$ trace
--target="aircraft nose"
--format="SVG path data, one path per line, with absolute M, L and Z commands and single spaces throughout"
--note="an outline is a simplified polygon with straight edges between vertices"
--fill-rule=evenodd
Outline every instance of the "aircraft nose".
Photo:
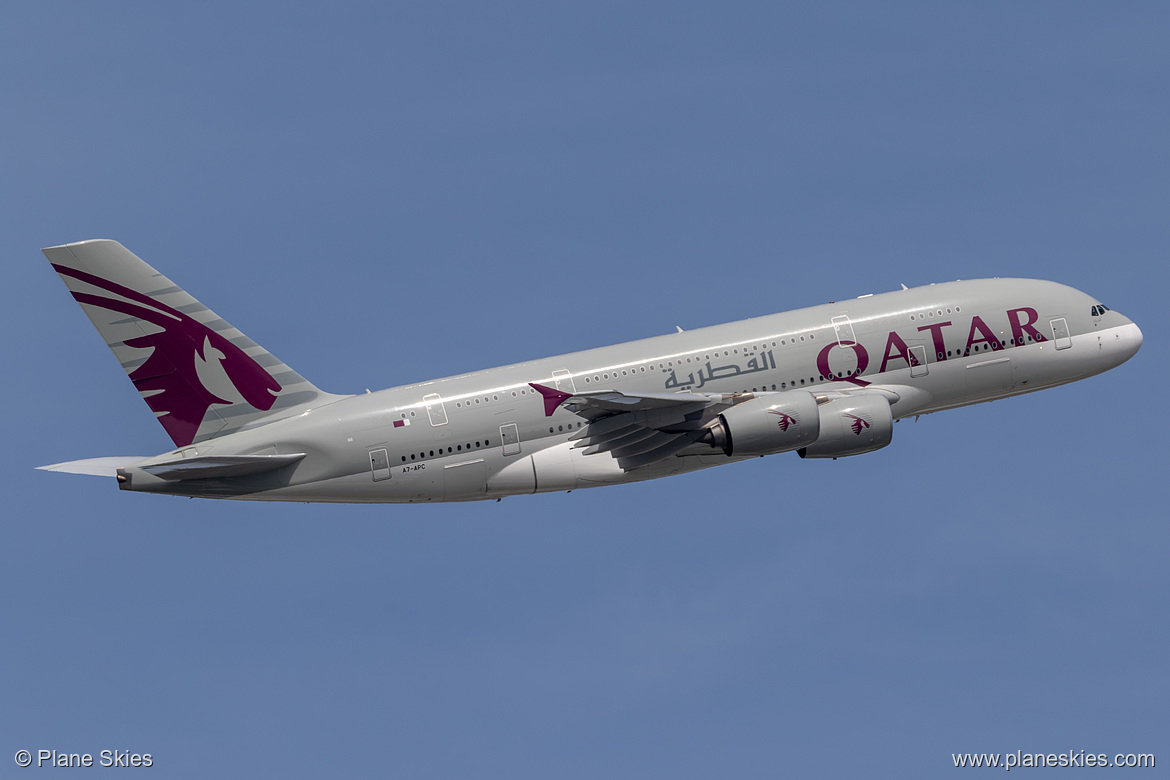
M 1135 354 L 1141 348 L 1143 341 L 1143 335 L 1136 323 L 1130 323 L 1132 329 L 1130 337 L 1132 353 Z
M 1123 363 L 1133 357 L 1139 350 L 1143 342 L 1143 334 L 1139 327 L 1134 322 L 1130 321 L 1122 327 L 1118 339 L 1119 355 L 1120 359 L 1119 363 Z

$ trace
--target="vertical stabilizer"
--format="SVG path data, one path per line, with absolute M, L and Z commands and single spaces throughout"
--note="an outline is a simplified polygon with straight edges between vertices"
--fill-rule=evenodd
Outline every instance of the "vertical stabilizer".
M 226 434 L 252 424 L 268 422 L 339 398 L 317 388 L 117 242 L 109 240 L 92 240 L 43 249 L 45 254 L 178 448 Z

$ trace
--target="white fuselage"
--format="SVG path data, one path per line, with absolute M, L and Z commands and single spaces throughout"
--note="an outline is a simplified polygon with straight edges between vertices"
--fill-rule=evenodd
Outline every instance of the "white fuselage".
M 639 481 L 741 460 L 699 441 L 664 460 L 637 469 L 623 469 L 609 452 L 590 453 L 572 443 L 591 422 L 561 405 L 550 411 L 536 384 L 571 395 L 595 392 L 720 394 L 739 399 L 800 390 L 819 395 L 885 392 L 895 419 L 1018 395 L 1092 376 L 1119 365 L 1137 352 L 1143 336 L 1135 324 L 1081 292 L 1055 283 L 1020 278 L 946 283 L 882 294 L 502 367 L 335 400 L 289 417 L 167 453 L 156 460 L 185 456 L 305 453 L 304 459 L 280 472 L 230 480 L 162 481 L 136 468 L 122 487 L 187 495 L 264 500 L 356 502 L 464 501 Z

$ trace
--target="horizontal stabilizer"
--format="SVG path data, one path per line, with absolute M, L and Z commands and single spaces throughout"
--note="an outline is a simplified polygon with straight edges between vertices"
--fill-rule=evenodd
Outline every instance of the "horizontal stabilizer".
M 107 456 L 60 463 L 36 467 L 40 470 L 63 473 L 110 477 L 115 477 L 117 469 L 145 459 L 146 456 Z
M 277 455 L 225 456 L 202 456 L 178 459 L 141 467 L 143 471 L 163 479 L 171 481 L 244 476 L 271 471 L 296 463 L 305 457 L 305 453 Z

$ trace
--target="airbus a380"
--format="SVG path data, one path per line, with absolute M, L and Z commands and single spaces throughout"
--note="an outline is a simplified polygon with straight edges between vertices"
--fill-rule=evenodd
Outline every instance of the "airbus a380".
M 1052 282 L 1026 279 L 988 279 L 934 284 L 677 333 L 357 395 L 326 394 L 115 241 L 91 240 L 42 250 L 176 445 L 159 456 L 98 458 L 41 467 L 47 470 L 115 476 L 121 490 L 249 500 L 393 503 L 478 500 L 642 481 L 791 450 L 803 458 L 835 458 L 872 452 L 890 444 L 896 420 L 1049 388 L 1098 374 L 1122 364 L 1140 349 L 1143 334 L 1135 323 L 1078 290 Z

